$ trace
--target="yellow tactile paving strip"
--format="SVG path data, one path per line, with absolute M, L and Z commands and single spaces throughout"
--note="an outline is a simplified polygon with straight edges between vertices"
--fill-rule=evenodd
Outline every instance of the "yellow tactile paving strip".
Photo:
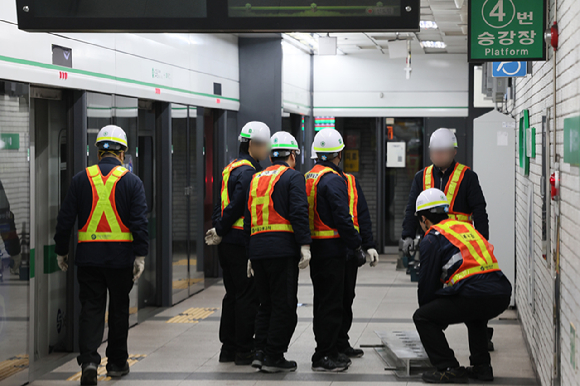
M 0 362 L 0 381 L 1 381 L 29 367 L 29 362 L 28 355 L 17 355 L 4 361 Z
M 181 259 L 173 262 L 173 266 L 187 266 L 188 264 L 188 260 L 186 259 Z M 190 261 L 191 265 L 196 265 L 197 263 L 197 259 L 191 259 Z
M 173 289 L 185 289 L 192 285 L 202 281 L 205 280 L 202 278 L 192 278 L 188 279 L 182 279 L 174 281 L 173 282 Z
M 106 357 L 102 359 L 97 371 L 98 377 L 97 376 L 98 381 L 108 381 L 113 378 L 107 376 L 106 366 L 108 361 Z M 147 355 L 139 354 L 130 354 L 128 359 L 128 363 L 130 367 L 139 361 L 145 358 Z M 80 381 L 83 372 L 79 372 L 74 375 L 68 378 L 67 381 Z
M 218 309 L 215 308 L 191 308 L 183 312 L 167 321 L 167 323 L 189 323 L 193 324 L 197 323 L 201 320 L 206 318 L 212 314 Z

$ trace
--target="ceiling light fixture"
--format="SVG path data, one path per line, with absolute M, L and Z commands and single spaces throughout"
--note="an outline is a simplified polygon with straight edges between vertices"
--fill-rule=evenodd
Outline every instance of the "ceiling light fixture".
M 436 22 L 434 21 L 420 21 L 420 28 L 423 29 L 437 29 L 438 27 Z
M 447 44 L 441 41 L 421 41 L 420 43 L 423 48 L 432 48 L 445 49 Z

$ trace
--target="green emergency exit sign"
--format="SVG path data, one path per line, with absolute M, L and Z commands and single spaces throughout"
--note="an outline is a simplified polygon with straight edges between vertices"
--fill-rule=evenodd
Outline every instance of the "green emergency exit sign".
M 469 61 L 533 61 L 546 59 L 546 46 L 544 38 L 544 32 L 546 28 L 546 0 L 469 0 Z

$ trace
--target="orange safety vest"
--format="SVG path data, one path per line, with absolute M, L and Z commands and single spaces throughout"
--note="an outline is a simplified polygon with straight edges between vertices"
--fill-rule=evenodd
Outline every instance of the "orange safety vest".
M 290 168 L 283 165 L 272 165 L 264 170 L 255 174 L 252 179 L 249 193 L 248 208 L 251 214 L 251 235 L 268 232 L 294 232 L 291 223 L 280 215 L 274 208 L 274 203 L 272 199 L 272 195 L 275 186 L 281 177 Z
M 124 225 L 117 211 L 115 199 L 115 193 L 117 182 L 129 171 L 121 166 L 114 167 L 107 176 L 103 176 L 98 165 L 94 165 L 85 169 L 92 188 L 92 209 L 86 224 L 78 231 L 78 242 L 129 242 L 133 241 L 133 236 L 128 227 Z
M 454 205 L 457 194 L 465 173 L 469 167 L 458 163 L 457 162 L 445 188 L 445 194 L 450 205 L 449 208 L 449 218 L 452 219 L 465 222 L 472 223 L 472 214 L 467 214 L 455 211 L 454 210 Z M 433 165 L 432 165 L 424 169 L 423 182 L 423 190 L 433 188 Z
M 249 160 L 239 160 L 235 159 L 235 160 L 225 167 L 222 173 L 221 201 L 221 215 L 223 216 L 224 209 L 229 205 L 230 201 L 228 190 L 228 182 L 231 174 L 233 170 L 241 166 L 249 166 L 255 169 L 255 168 Z M 243 216 L 234 222 L 232 228 L 235 229 L 243 230 L 243 221 L 244 217 Z
M 356 230 L 360 233 L 359 221 L 358 216 L 358 192 L 356 188 L 356 181 L 354 176 L 348 173 L 344 173 L 347 179 L 347 184 L 349 200 L 349 211 L 352 217 L 353 222 Z
M 500 271 L 497 260 L 493 254 L 494 248 L 483 236 L 476 231 L 472 224 L 456 220 L 449 219 L 431 227 L 440 233 L 459 249 L 460 253 L 453 256 L 442 268 L 442 272 L 441 281 L 447 286 L 451 286 L 464 279 L 474 275 L 496 271 Z M 447 270 L 460 261 L 462 261 L 461 266 L 449 277 Z
M 311 235 L 311 239 L 324 239 L 339 238 L 340 236 L 337 229 L 332 228 L 323 223 L 317 211 L 317 187 L 321 177 L 328 173 L 333 173 L 340 176 L 340 174 L 332 169 L 332 168 L 317 164 L 305 175 L 306 179 L 306 192 L 308 197 L 309 209 L 309 220 Z

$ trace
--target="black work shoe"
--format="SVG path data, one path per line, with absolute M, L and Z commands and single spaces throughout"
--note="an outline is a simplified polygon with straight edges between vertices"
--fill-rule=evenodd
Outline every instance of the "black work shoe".
M 455 368 L 450 368 L 446 370 L 442 371 L 437 370 L 426 372 L 422 374 L 422 379 L 427 383 L 435 383 L 439 384 L 448 383 L 467 383 L 468 381 L 467 370 L 463 367 L 459 367 Z
M 107 371 L 107 375 L 111 377 L 121 377 L 127 375 L 130 371 L 129 365 L 126 361 L 124 366 L 118 366 L 111 363 L 106 366 Z
M 297 363 L 294 361 L 290 361 L 286 360 L 283 356 L 281 358 L 275 359 L 266 356 L 260 371 L 268 373 L 291 372 L 296 371 L 297 367 Z
M 239 366 L 244 366 L 251 365 L 254 359 L 254 354 L 253 350 L 248 352 L 239 352 L 235 354 L 235 364 Z
M 352 347 L 349 347 L 349 348 L 341 352 L 345 355 L 350 358 L 359 358 L 363 356 L 364 355 L 364 351 L 361 349 L 356 349 Z
M 261 350 L 257 350 L 254 355 L 253 361 L 252 361 L 251 365 L 252 367 L 260 369 L 263 365 L 264 360 L 265 356 L 264 352 Z
M 493 370 L 491 365 L 478 365 L 472 366 L 467 368 L 466 370 L 469 378 L 483 381 L 493 381 L 494 379 Z
M 348 367 L 352 364 L 352 360 L 346 355 L 342 353 L 339 353 L 336 359 L 335 357 L 334 360 L 337 363 L 345 363 L 347 366 Z
M 83 386 L 92 386 L 97 385 L 97 373 L 98 365 L 95 363 L 87 363 L 82 365 L 82 369 L 81 384 Z
M 494 344 L 492 341 L 492 340 L 494 329 L 488 327 L 487 330 L 488 347 L 488 351 L 493 353 L 494 349 Z
M 312 371 L 335 372 L 341 372 L 347 369 L 348 365 L 344 362 L 338 362 L 327 356 L 326 356 L 312 363 Z
M 221 350 L 219 358 L 219 362 L 221 363 L 225 363 L 234 362 L 236 357 L 235 353 L 233 352 L 228 351 L 224 350 Z

